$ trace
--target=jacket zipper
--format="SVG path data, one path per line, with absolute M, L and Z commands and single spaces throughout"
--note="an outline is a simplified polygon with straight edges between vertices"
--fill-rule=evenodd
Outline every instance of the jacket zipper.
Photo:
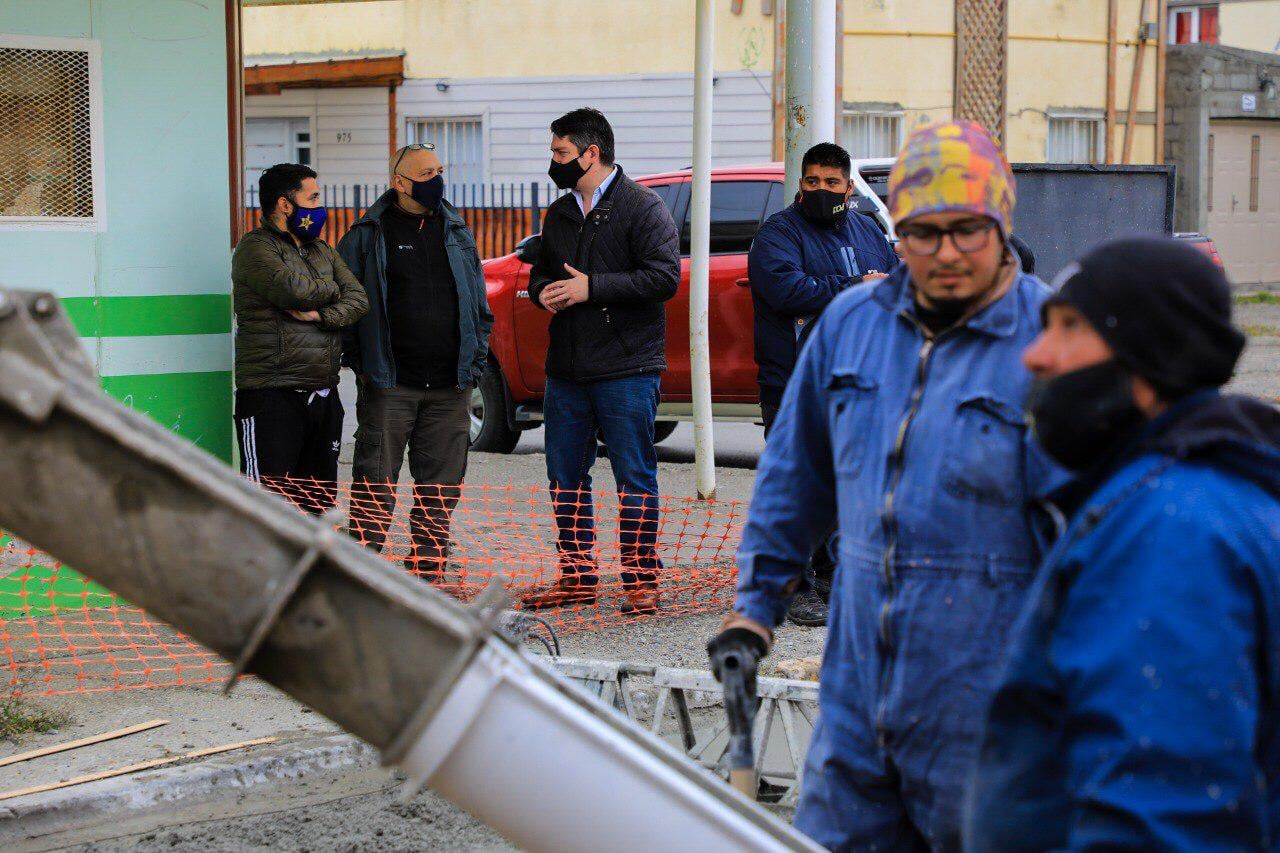
M 890 631 L 889 620 L 896 589 L 893 565 L 896 549 L 896 520 L 894 514 L 896 491 L 901 481 L 905 466 L 905 445 L 912 425 L 919 411 L 925 388 L 931 358 L 940 337 L 934 338 L 912 317 L 904 312 L 902 316 L 914 325 L 925 338 L 918 355 L 914 387 L 907 412 L 900 424 L 896 435 L 892 457 L 893 468 L 889 488 L 885 499 L 882 524 L 887 540 L 882 566 L 882 576 L 886 590 L 879 620 L 879 638 L 884 649 L 885 661 L 882 668 L 880 699 L 876 722 L 877 739 L 883 747 L 887 738 L 884 726 L 885 704 L 884 698 L 892 671 L 893 638 Z
M 373 254 L 375 264 L 380 273 L 379 292 L 380 290 L 382 315 L 378 327 L 378 332 L 383 344 L 384 351 L 387 355 L 387 361 L 390 372 L 394 375 L 395 371 L 395 364 L 390 333 L 389 316 L 387 310 L 388 299 L 387 290 L 387 267 L 388 263 L 385 250 L 384 235 L 380 219 L 376 219 L 374 223 L 374 235 Z M 360 364 L 361 370 L 367 370 L 366 365 Z
M 569 361 L 569 374 L 576 380 L 578 376 L 576 354 L 576 321 L 571 314 L 568 321 L 573 324 L 569 332 L 570 354 Z M 574 265 L 575 269 L 580 269 L 582 249 L 582 235 L 587 223 L 587 217 L 584 216 L 582 223 L 578 227 L 575 243 Z

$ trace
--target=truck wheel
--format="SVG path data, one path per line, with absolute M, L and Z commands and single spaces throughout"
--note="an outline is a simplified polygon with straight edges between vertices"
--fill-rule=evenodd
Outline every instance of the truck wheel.
M 470 413 L 471 418 L 470 433 L 471 450 L 507 454 L 513 451 L 519 440 L 520 433 L 508 426 L 507 404 L 501 372 L 495 365 L 491 364 L 472 393 Z

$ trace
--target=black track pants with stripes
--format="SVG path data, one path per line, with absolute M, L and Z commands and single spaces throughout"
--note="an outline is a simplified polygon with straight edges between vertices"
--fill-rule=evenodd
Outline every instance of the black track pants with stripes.
M 312 514 L 320 514 L 335 504 L 338 461 L 342 437 L 343 409 L 336 386 L 326 392 L 277 388 L 236 390 L 235 417 L 242 474 L 283 495 L 301 509 Z

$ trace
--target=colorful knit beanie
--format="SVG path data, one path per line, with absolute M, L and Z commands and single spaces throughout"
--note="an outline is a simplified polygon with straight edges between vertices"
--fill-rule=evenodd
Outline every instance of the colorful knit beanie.
M 961 120 L 933 124 L 919 129 L 911 134 L 891 170 L 889 180 L 888 209 L 896 226 L 911 218 L 933 212 L 965 211 L 989 217 L 998 223 L 1006 240 L 1012 232 L 1012 212 L 1015 205 L 1015 181 L 1008 163 L 1000 149 L 980 125 L 972 121 Z

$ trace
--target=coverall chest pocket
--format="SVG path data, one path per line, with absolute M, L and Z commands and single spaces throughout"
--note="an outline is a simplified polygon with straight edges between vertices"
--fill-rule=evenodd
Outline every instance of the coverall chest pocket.
M 860 472 L 867 454 L 870 441 L 869 430 L 878 384 L 874 380 L 851 369 L 834 369 L 828 384 L 828 411 L 834 468 L 840 477 L 854 477 Z
M 942 472 L 942 487 L 957 497 L 997 506 L 1019 505 L 1024 499 L 1024 443 L 1027 426 L 1022 408 L 988 395 L 974 395 L 963 400 L 957 405 L 956 424 L 952 431 L 945 463 Z

